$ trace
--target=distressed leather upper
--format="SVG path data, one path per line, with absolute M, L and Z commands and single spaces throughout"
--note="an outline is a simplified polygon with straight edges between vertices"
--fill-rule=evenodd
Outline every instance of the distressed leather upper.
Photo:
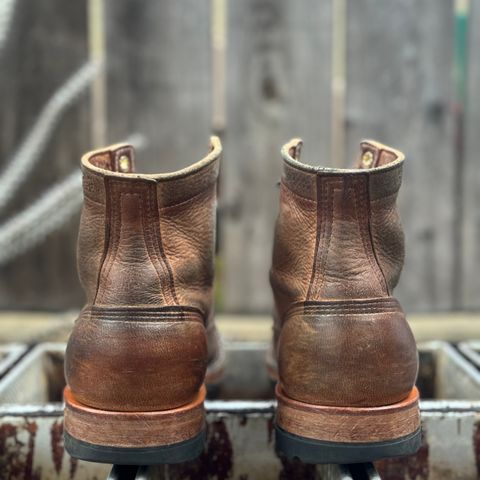
M 274 353 L 278 360 L 279 376 L 285 392 L 293 399 L 326 405 L 371 406 L 393 403 L 407 396 L 414 383 L 417 370 L 417 357 L 415 343 L 400 306 L 391 296 L 402 269 L 404 256 L 404 238 L 396 207 L 396 199 L 400 185 L 404 158 L 401 153 L 371 140 L 361 144 L 361 153 L 356 169 L 348 170 L 313 167 L 299 162 L 301 140 L 293 140 L 282 149 L 284 168 L 280 190 L 280 209 L 275 232 L 271 279 L 275 303 Z M 271 367 L 275 365 L 275 358 L 270 358 Z M 370 308 L 362 308 L 366 300 Z
M 78 244 L 78 270 L 81 283 L 86 293 L 87 303 L 75 325 L 67 347 L 66 370 L 67 382 L 77 400 L 89 406 L 111 410 L 159 410 L 183 405 L 193 398 L 204 380 L 207 363 L 215 362 L 220 354 L 217 334 L 213 320 L 213 292 L 216 192 L 221 146 L 217 138 L 213 136 L 209 154 L 200 162 L 172 174 L 144 175 L 134 173 L 134 152 L 131 146 L 118 145 L 89 153 L 82 158 L 84 197 Z

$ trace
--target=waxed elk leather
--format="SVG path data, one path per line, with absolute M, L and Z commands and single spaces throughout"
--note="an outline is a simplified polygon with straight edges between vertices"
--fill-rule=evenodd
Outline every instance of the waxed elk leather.
M 400 152 L 373 141 L 361 142 L 361 154 L 355 169 L 335 169 L 310 166 L 299 162 L 302 140 L 294 139 L 282 148 L 283 172 L 280 189 L 280 207 L 275 230 L 273 257 L 270 278 L 274 296 L 274 336 L 268 361 L 270 370 L 275 372 L 287 397 L 306 403 L 331 406 L 370 407 L 393 404 L 407 397 L 416 381 L 418 358 L 415 342 L 401 307 L 392 294 L 402 269 L 404 257 L 404 239 L 396 205 L 397 195 L 400 187 L 404 157 Z
M 205 378 L 207 367 L 213 376 L 220 373 L 223 356 L 213 317 L 213 293 L 216 192 L 221 146 L 218 138 L 212 136 L 209 154 L 201 161 L 175 173 L 152 175 L 134 173 L 134 150 L 129 145 L 116 145 L 86 154 L 82 159 L 84 202 L 81 218 L 78 245 L 78 269 L 80 280 L 86 294 L 86 305 L 77 319 L 67 346 L 65 371 L 67 382 L 75 398 L 83 404 L 94 408 L 117 411 L 146 411 L 170 409 L 187 404 L 195 397 Z

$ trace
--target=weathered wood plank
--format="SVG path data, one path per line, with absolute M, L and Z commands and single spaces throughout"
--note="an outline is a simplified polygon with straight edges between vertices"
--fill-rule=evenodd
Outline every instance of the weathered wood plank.
M 453 113 L 451 108 L 453 96 L 453 9 L 452 0 L 427 0 L 420 2 L 414 0 L 356 1 L 350 0 L 348 6 L 347 126 L 347 150 L 351 163 L 357 155 L 358 143 L 361 139 L 370 137 L 396 147 L 406 153 L 404 180 L 400 198 L 400 210 L 406 234 L 406 263 L 396 294 L 408 311 L 449 310 L 453 305 L 453 266 L 454 252 L 453 231 L 455 223 Z
M 221 248 L 224 267 L 221 296 L 224 310 L 247 312 L 268 311 L 272 302 L 268 281 L 275 213 L 278 209 L 278 191 L 275 187 L 281 173 L 280 146 L 294 136 L 302 136 L 306 142 L 302 158 L 315 164 L 329 162 L 330 112 L 331 7 L 330 0 L 319 2 L 308 0 L 289 2 L 285 0 L 262 0 L 232 1 L 228 3 L 227 82 L 227 131 L 224 143 L 225 152 L 222 185 L 222 200 L 225 210 L 221 226 Z
M 142 133 L 147 143 L 139 156 L 138 167 L 151 172 L 166 172 L 182 167 L 200 159 L 207 153 L 211 122 L 210 19 L 209 0 L 190 0 L 179 2 L 154 2 L 143 0 L 106 0 L 107 41 L 108 131 L 109 142 L 122 141 L 133 133 Z
M 480 115 L 480 59 L 478 53 L 478 46 L 480 42 L 480 2 L 474 0 L 471 4 L 471 11 L 469 21 L 469 36 L 467 90 L 467 98 L 465 122 L 465 150 L 463 179 L 463 220 L 462 263 L 461 306 L 466 309 L 480 309 L 480 278 L 479 274 L 480 260 Z
M 34 123 L 41 109 L 57 88 L 87 60 L 85 2 L 65 2 L 61 0 L 48 0 L 40 2 L 33 0 L 19 0 L 14 22 L 0 62 L 0 168 L 4 168 L 6 162 Z M 80 305 L 83 298 L 75 270 L 75 249 L 78 221 L 77 216 L 60 230 L 54 233 L 44 242 L 0 269 L 0 308 L 14 308 L 63 309 Z M 17 194 L 0 217 L 2 221 L 29 205 L 55 182 L 62 179 L 77 168 L 81 153 L 89 147 L 88 128 L 88 98 L 86 94 L 71 107 L 61 121 L 39 162 L 20 187 Z

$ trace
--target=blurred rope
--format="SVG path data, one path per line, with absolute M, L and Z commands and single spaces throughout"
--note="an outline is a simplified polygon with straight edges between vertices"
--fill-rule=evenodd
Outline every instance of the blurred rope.
M 43 195 L 32 205 L 3 224 L 0 229 L 0 265 L 5 264 L 9 260 L 28 250 L 41 241 L 52 231 L 57 229 L 69 220 L 78 210 L 82 202 L 81 183 L 81 173 L 76 171 L 54 186 Z
M 5 45 L 5 44 L 10 32 L 16 4 L 16 0 L 0 0 L 0 55 Z
M 77 97 L 85 91 L 99 70 L 99 65 L 89 61 L 70 77 L 53 95 L 41 111 L 35 123 L 18 149 L 7 163 L 7 167 L 0 177 L 0 210 L 2 210 L 15 193 L 20 184 L 25 180 L 29 172 L 41 156 L 49 140 L 54 129 L 62 115 Z
M 60 228 L 69 221 L 71 217 L 77 213 L 82 203 L 82 185 L 81 172 L 77 170 L 63 180 L 52 187 L 33 204 L 0 226 L 0 265 L 4 265 L 21 254 L 29 250 L 46 238 L 52 232 Z M 146 147 L 147 141 L 143 135 L 136 133 L 128 137 L 124 142 L 134 146 L 137 151 Z

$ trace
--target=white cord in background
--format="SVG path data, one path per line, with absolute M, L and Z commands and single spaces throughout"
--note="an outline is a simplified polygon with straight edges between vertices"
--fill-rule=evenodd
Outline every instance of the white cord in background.
M 7 167 L 0 176 L 0 210 L 2 210 L 15 193 L 21 183 L 26 179 L 28 174 L 42 154 L 52 134 L 55 127 L 65 111 L 79 95 L 85 91 L 100 68 L 97 64 L 89 62 L 83 66 L 68 79 L 54 94 L 41 111 L 35 123 L 18 149 L 10 160 L 6 163 Z
M 0 266 L 31 248 L 42 240 L 52 231 L 57 229 L 65 223 L 78 211 L 82 202 L 81 179 L 81 173 L 76 171 L 42 195 L 36 202 L 3 224 L 0 229 Z
M 16 5 L 16 0 L 0 0 L 0 55 L 1 55 L 7 40 L 10 32 L 14 14 Z
M 0 226 L 0 266 L 9 262 L 21 254 L 31 249 L 42 241 L 51 233 L 59 229 L 66 223 L 78 212 L 82 204 L 82 187 L 81 172 L 77 170 L 63 180 L 52 187 L 46 192 L 32 205 L 16 215 Z M 128 137 L 125 142 L 132 145 L 138 151 L 146 147 L 147 141 L 142 134 L 136 133 Z

